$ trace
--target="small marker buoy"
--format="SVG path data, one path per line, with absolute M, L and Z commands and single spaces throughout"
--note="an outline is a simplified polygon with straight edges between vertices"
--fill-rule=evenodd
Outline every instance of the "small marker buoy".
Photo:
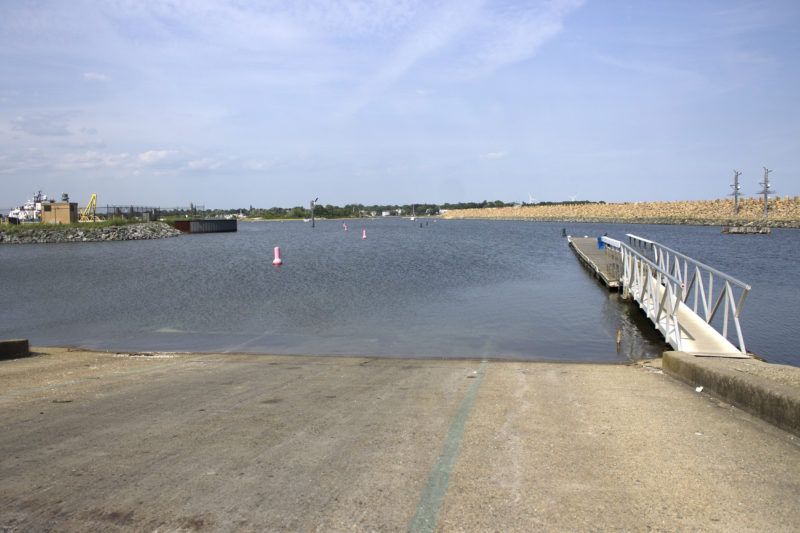
M 348 229 L 346 223 L 343 223 L 343 225 L 344 231 L 348 231 Z
M 367 238 L 366 234 L 366 230 L 364 230 L 366 229 L 362 230 L 362 239 L 366 239 Z
M 282 264 L 282 261 L 280 257 L 280 248 L 275 246 L 274 251 L 274 257 L 273 264 L 277 266 Z

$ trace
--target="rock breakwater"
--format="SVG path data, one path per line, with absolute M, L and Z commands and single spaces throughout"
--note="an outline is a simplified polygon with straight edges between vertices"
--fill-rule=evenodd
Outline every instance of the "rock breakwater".
M 477 218 L 555 222 L 624 223 L 731 226 L 758 226 L 800 228 L 800 197 L 769 199 L 769 217 L 763 217 L 763 200 L 754 198 L 740 199 L 738 218 L 733 216 L 733 199 L 702 201 L 646 202 L 599 204 L 527 205 L 497 208 L 452 210 L 443 214 L 443 218 Z
M 149 223 L 130 224 L 118 226 L 92 227 L 69 227 L 59 228 L 50 226 L 44 227 L 34 225 L 12 232 L 0 231 L 0 244 L 26 244 L 49 243 L 86 242 L 136 240 L 165 238 L 179 236 L 183 233 L 164 222 L 147 222 Z

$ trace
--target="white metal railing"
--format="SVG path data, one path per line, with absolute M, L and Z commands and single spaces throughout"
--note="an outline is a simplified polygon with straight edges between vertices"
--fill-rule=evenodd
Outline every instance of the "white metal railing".
M 708 324 L 713 326 L 712 321 L 722 305 L 723 312 L 721 335 L 727 339 L 729 324 L 734 326 L 740 353 L 747 354 L 739 319 L 744 302 L 751 286 L 715 269 L 658 243 L 632 234 L 628 234 L 629 244 L 607 239 L 610 245 L 619 248 L 623 259 L 623 290 L 634 290 L 641 291 L 640 283 L 649 284 L 656 288 L 644 275 L 644 270 L 648 270 L 647 275 L 652 277 L 655 284 L 659 284 L 666 289 L 664 294 L 677 295 L 680 302 L 672 307 L 676 312 L 681 302 Z M 665 338 L 677 349 L 670 339 L 665 334 Z M 645 298 L 656 297 L 647 294 Z
M 633 297 L 669 344 L 676 350 L 682 350 L 681 331 L 678 316 L 678 310 L 683 301 L 684 285 L 679 279 L 663 270 L 659 266 L 633 247 L 620 241 L 604 237 L 603 240 L 606 245 L 619 251 L 622 261 L 621 279 L 624 295 Z

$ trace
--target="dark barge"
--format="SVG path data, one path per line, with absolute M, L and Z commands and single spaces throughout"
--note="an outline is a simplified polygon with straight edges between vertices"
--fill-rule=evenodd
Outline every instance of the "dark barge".
M 173 226 L 177 229 L 185 233 L 203 233 L 226 232 L 237 232 L 237 219 L 210 219 L 208 220 L 179 220 L 174 222 Z

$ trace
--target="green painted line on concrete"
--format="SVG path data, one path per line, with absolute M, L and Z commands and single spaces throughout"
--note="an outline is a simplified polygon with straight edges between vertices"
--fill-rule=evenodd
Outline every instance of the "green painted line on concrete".
M 488 362 L 483 359 L 474 381 L 463 400 L 460 407 L 452 421 L 441 453 L 430 475 L 426 486 L 418 503 L 416 512 L 409 524 L 408 531 L 412 533 L 431 532 L 435 529 L 442 503 L 448 488 L 450 476 L 458 456 L 461 441 L 463 437 L 466 422 L 488 368 Z
M 80 384 L 91 381 L 139 373 L 157 369 L 176 365 L 182 362 L 192 362 L 208 356 L 200 356 L 189 359 L 179 361 L 175 361 L 145 368 L 131 370 L 127 371 L 117 372 L 101 376 L 90 377 L 78 380 L 50 385 L 48 386 L 24 390 L 15 392 L 0 396 L 0 400 L 6 399 L 27 394 L 35 393 L 58 388 Z
M 70 382 L 66 382 L 37 388 L 24 390 L 15 392 L 0 396 L 0 400 L 11 398 L 17 396 L 44 391 L 47 390 L 74 385 L 86 382 L 88 381 L 100 379 L 100 377 L 95 377 L 91 378 L 87 378 Z

